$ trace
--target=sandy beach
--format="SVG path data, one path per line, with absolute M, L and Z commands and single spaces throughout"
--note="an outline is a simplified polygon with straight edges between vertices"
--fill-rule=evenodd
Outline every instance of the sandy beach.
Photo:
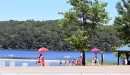
M 41 73 L 45 72 L 43 73 L 53 72 L 57 72 L 55 73 L 60 72 L 70 72 L 68 73 L 73 72 L 80 72 L 95 73 L 130 73 L 130 66 L 47 66 L 43 67 L 0 67 L 0 72 L 43 72 Z

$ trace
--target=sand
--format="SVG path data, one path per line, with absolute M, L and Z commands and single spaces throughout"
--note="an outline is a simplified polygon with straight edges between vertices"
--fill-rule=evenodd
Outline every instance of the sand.
M 130 66 L 48 66 L 40 67 L 36 66 L 38 67 L 0 67 L 0 72 L 36 72 L 40 73 L 41 71 L 43 73 L 54 72 L 52 73 L 56 72 L 54 73 L 63 72 L 70 72 L 68 73 L 72 72 L 74 73 L 75 72 L 80 73 L 78 72 L 82 73 L 80 72 L 95 73 L 130 73 Z

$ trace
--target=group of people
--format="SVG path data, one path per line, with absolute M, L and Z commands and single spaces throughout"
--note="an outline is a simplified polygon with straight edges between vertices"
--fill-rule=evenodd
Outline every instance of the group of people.
M 79 57 L 75 59 L 69 60 L 63 60 L 65 61 L 61 60 L 60 61 L 60 66 L 82 66 L 82 56 Z M 35 63 L 40 66 L 44 66 L 45 65 L 44 60 L 44 56 L 43 58 L 42 54 L 39 55 L 41 56 L 35 57 L 39 60 Z M 99 63 L 97 55 L 95 55 L 92 60 L 92 65 L 99 65 Z
M 75 59 L 69 60 L 63 60 L 65 61 L 61 60 L 60 61 L 60 66 L 82 66 L 82 56 L 79 57 Z M 39 60 L 35 63 L 40 66 L 44 66 L 45 65 L 44 60 L 44 56 L 43 58 L 42 54 L 39 55 L 41 56 L 35 57 Z M 92 65 L 99 65 L 99 63 L 98 58 L 96 53 L 94 57 L 93 55 L 92 61 Z M 124 57 L 123 64 L 126 65 L 128 64 L 128 61 L 126 57 Z
M 79 57 L 75 59 L 69 60 L 65 60 L 63 63 L 63 60 L 60 60 L 60 66 L 82 66 L 82 56 Z
M 60 60 L 60 66 L 82 66 L 82 56 L 79 57 L 75 59 L 69 60 L 68 60 L 62 61 L 64 60 Z M 99 65 L 99 63 L 97 55 L 95 53 L 95 56 L 93 56 L 92 61 L 92 65 Z

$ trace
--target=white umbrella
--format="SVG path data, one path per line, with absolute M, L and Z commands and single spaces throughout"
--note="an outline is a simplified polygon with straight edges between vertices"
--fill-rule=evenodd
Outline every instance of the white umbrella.
M 64 56 L 64 58 L 68 59 L 69 58 L 71 57 L 69 56 Z

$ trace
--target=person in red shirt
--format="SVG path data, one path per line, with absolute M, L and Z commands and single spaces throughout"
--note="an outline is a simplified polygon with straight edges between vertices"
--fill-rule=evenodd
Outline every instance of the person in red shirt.
M 36 64 L 40 64 L 40 66 L 44 66 L 44 58 L 41 53 L 40 56 L 36 57 L 40 60 L 37 62 L 36 63 Z

